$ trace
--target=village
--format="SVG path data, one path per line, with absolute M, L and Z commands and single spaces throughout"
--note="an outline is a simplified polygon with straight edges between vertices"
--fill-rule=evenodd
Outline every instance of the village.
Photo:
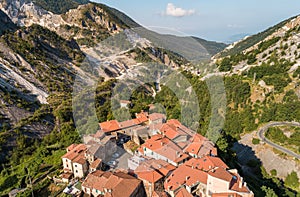
M 203 197 L 253 197 L 254 195 L 236 169 L 231 169 L 219 158 L 215 144 L 206 138 L 184 126 L 177 120 L 167 120 L 165 114 L 155 113 L 150 114 L 143 111 L 137 113 L 135 119 L 122 122 L 115 120 L 100 123 L 100 129 L 97 133 L 83 136 L 83 144 L 72 144 L 67 148 L 67 152 L 62 158 L 64 173 L 60 175 L 59 180 L 70 185 L 63 191 L 74 196 L 135 197 L 162 197 L 166 196 L 177 197 L 190 197 L 194 196 Z

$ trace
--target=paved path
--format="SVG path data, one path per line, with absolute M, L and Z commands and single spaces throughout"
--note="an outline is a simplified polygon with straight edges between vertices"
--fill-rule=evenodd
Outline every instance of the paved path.
M 278 126 L 296 126 L 300 127 L 300 123 L 296 122 L 271 122 L 265 125 L 260 128 L 259 129 L 257 133 L 258 136 L 261 141 L 266 143 L 267 144 L 280 151 L 298 159 L 300 159 L 300 155 L 288 149 L 277 144 L 272 142 L 265 137 L 265 134 L 267 130 L 271 127 Z

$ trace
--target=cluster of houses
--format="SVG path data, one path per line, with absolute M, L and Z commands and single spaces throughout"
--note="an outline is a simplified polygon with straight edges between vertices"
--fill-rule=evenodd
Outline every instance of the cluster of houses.
M 218 157 L 217 150 L 214 143 L 181 124 L 178 120 L 166 120 L 166 115 L 157 113 L 149 114 L 143 111 L 137 114 L 135 119 L 122 122 L 114 120 L 100 123 L 100 129 L 96 134 L 84 136 L 84 144 L 73 144 L 67 148 L 67 153 L 62 157 L 64 169 L 63 179 L 66 183 L 73 177 L 82 180 L 82 191 L 85 195 L 92 196 L 112 196 L 133 197 L 137 196 L 160 197 L 166 196 L 177 197 L 188 197 L 197 196 L 202 197 L 206 196 L 211 197 L 253 197 L 254 195 L 236 169 L 231 169 Z M 129 152 L 133 155 L 128 160 L 128 169 L 120 169 L 108 170 L 104 168 L 105 164 L 109 159 L 117 150 L 117 145 L 119 141 L 124 142 L 126 138 L 140 147 L 133 152 Z

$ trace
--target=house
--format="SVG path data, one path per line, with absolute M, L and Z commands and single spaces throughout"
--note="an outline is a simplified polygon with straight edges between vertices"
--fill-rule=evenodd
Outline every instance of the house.
M 207 156 L 202 158 L 193 158 L 188 161 L 180 166 L 169 175 L 165 181 L 164 184 L 165 191 L 169 193 L 173 197 L 177 195 L 178 191 L 184 188 L 189 194 L 203 196 L 208 196 L 208 197 L 221 195 L 225 194 L 229 194 L 235 196 L 250 197 L 254 197 L 253 193 L 247 186 L 243 179 L 238 173 L 235 169 L 229 171 L 229 167 L 220 159 L 216 157 Z M 182 191 L 183 193 L 186 191 Z
M 113 136 L 107 136 L 105 135 L 102 139 L 94 137 L 90 138 L 89 137 L 85 137 L 86 140 L 85 140 L 87 148 L 86 153 L 85 151 L 85 156 L 89 163 L 91 164 L 97 159 L 104 161 L 108 160 L 117 150 L 116 138 Z M 90 139 L 88 142 L 87 139 Z
M 122 172 L 106 172 L 98 170 L 97 171 L 90 173 L 86 178 L 82 184 L 82 191 L 86 194 L 92 196 L 102 196 L 109 197 L 113 196 L 132 197 L 145 197 L 145 192 L 142 181 L 139 180 L 129 175 Z
M 193 195 L 188 192 L 184 187 L 181 187 L 180 189 L 176 191 L 175 196 L 176 197 L 193 197 Z
M 214 143 L 199 134 L 194 134 L 192 138 L 189 140 L 189 144 L 185 147 L 184 151 L 188 153 L 191 156 L 195 158 L 200 158 L 207 155 L 213 156 L 217 156 L 217 148 L 216 148 Z
M 208 156 L 204 156 L 206 157 L 198 158 L 199 159 L 193 158 L 191 159 L 185 163 L 185 165 L 191 167 L 195 169 L 198 169 L 203 171 L 208 172 L 212 170 L 220 167 L 226 170 L 230 168 L 219 158 L 217 157 Z
M 160 129 L 160 133 L 176 143 L 184 142 L 188 141 L 189 137 L 189 134 L 185 132 L 183 131 L 185 130 L 180 129 L 181 123 L 177 122 L 174 121 L 176 120 L 170 120 L 166 122 L 168 123 L 163 124 L 163 125 Z
M 136 124 L 144 124 L 149 122 L 148 116 L 150 115 L 146 112 L 142 111 L 140 113 L 136 113 L 135 115 L 136 117 L 137 118 L 133 119 Z
M 74 174 L 74 178 L 75 177 L 81 178 L 85 176 L 88 171 L 88 164 L 85 158 L 85 152 L 87 149 L 86 145 L 82 144 L 76 145 L 78 144 L 73 144 L 68 147 L 67 148 L 67 153 L 63 156 L 62 157 L 63 165 L 64 169 L 64 173 L 69 173 Z
M 172 171 L 176 169 L 176 167 L 163 160 L 147 159 L 140 163 L 140 165 L 134 170 L 134 174 L 141 180 L 143 181 L 146 190 L 147 196 L 152 196 L 154 192 L 163 192 L 163 182 L 165 177 L 169 175 Z
M 169 193 L 171 197 L 175 197 L 178 192 L 178 190 L 180 190 L 183 188 L 190 194 L 194 195 L 199 194 L 200 188 L 205 191 L 206 190 L 207 180 L 208 175 L 206 172 L 187 166 L 185 164 L 180 166 L 175 170 L 173 171 L 169 177 L 165 180 L 164 185 L 165 191 Z
M 90 172 L 95 172 L 97 170 L 101 170 L 102 164 L 102 160 L 97 158 L 98 159 L 94 160 L 95 161 L 91 163 L 89 167 L 89 172 L 92 173 Z
M 165 114 L 157 113 L 153 113 L 149 115 L 149 124 L 161 124 L 166 122 L 166 116 Z
M 104 122 L 103 122 L 98 125 L 100 125 L 101 131 L 105 132 L 106 133 L 110 133 L 115 132 L 121 129 L 121 128 L 117 120 L 112 120 Z
M 185 154 L 179 146 L 178 146 L 172 141 L 166 137 L 165 137 L 161 135 L 154 135 L 141 146 L 138 150 L 139 154 L 141 154 L 148 157 L 153 158 L 157 160 L 163 160 L 175 166 L 178 166 L 182 164 L 189 159 L 189 155 Z
M 208 176 L 207 183 L 208 181 L 207 188 L 207 195 L 212 196 L 212 195 L 216 196 L 216 194 L 225 193 L 229 193 L 230 195 L 237 194 L 243 197 L 254 197 L 254 195 L 252 191 L 248 188 L 246 182 L 244 182 L 242 177 L 238 174 L 237 170 L 233 169 L 234 170 L 225 170 L 225 169 L 221 167 L 212 170 L 208 172 Z

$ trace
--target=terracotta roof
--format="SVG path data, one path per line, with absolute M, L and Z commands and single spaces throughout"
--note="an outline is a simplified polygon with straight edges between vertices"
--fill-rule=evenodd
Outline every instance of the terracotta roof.
M 92 165 L 91 163 L 90 167 L 91 168 L 95 169 L 99 167 L 102 162 L 102 160 L 97 158 L 93 163 L 92 161 Z
M 144 123 L 148 121 L 148 113 L 146 112 L 142 112 L 144 111 L 141 112 L 137 114 L 136 115 L 136 119 L 133 119 L 136 124 L 139 124 Z
M 201 135 L 197 133 L 196 132 L 191 140 L 193 142 L 198 142 L 207 141 L 208 139 Z
M 72 150 L 68 152 L 63 156 L 61 157 L 63 158 L 70 159 L 68 160 L 74 161 L 76 158 L 76 161 L 78 161 L 82 158 L 84 158 L 84 154 L 87 148 L 86 145 L 82 144 L 78 144 L 80 145 L 75 146 Z
M 196 134 L 192 137 L 194 138 L 191 138 L 190 143 L 185 149 L 185 151 L 191 154 L 197 155 L 197 156 L 201 157 L 203 156 L 212 154 L 217 155 L 217 149 L 215 148 L 215 144 L 206 138 L 200 135 L 201 134 Z
M 134 120 L 128 120 L 126 121 L 120 122 L 120 127 L 123 129 L 135 126 L 137 125 Z
M 65 179 L 69 179 L 74 175 L 72 173 L 63 173 L 61 176 L 61 178 Z
M 106 192 L 104 196 L 119 196 L 130 197 L 136 189 L 136 188 L 141 186 L 141 181 L 129 175 L 122 172 L 114 172 L 116 173 L 109 172 L 105 172 L 98 170 L 97 171 L 90 173 L 82 184 L 82 187 L 84 187 L 92 189 L 96 189 L 102 192 L 105 192 L 104 188 L 105 189 L 111 189 L 112 193 L 111 194 L 107 193 Z
M 175 197 L 193 197 L 193 195 L 188 192 L 183 186 L 182 188 L 181 188 L 175 193 Z
M 176 128 L 171 127 L 171 126 L 166 123 L 160 128 L 160 132 L 164 135 L 170 139 L 173 139 L 180 135 L 179 132 L 176 131 Z
M 152 197 L 170 197 L 166 194 L 167 193 L 163 191 L 163 192 L 158 191 L 154 191 L 152 195 Z
M 208 171 L 209 171 L 215 168 L 220 167 L 226 169 L 230 168 L 221 160 L 221 159 L 217 157 L 205 156 L 205 157 L 197 159 L 195 158 L 193 158 L 186 162 L 185 165 L 196 168 L 201 170 Z
M 164 183 L 164 187 L 166 191 L 174 191 L 183 185 L 193 186 L 199 183 L 200 182 L 204 184 L 207 184 L 207 180 L 208 176 L 206 172 L 196 169 L 194 169 L 190 167 L 185 165 L 181 165 L 174 171 L 172 173 L 166 180 Z
M 242 196 L 236 193 L 215 193 L 211 195 L 213 196 L 211 197 L 230 197 L 228 196 L 233 197 L 242 197 Z
M 100 127 L 102 131 L 108 133 L 106 132 L 111 132 L 116 131 L 120 129 L 121 129 L 117 120 L 110 120 L 112 121 L 108 121 L 100 123 Z
M 77 157 L 71 162 L 76 163 L 83 165 L 87 162 L 86 161 L 84 154 L 82 154 Z
M 164 177 L 161 174 L 154 170 L 149 170 L 151 171 L 144 171 L 136 172 L 137 177 L 142 180 L 145 180 L 152 183 L 155 183 Z
M 182 150 L 182 149 L 169 139 L 160 135 L 155 135 L 144 143 L 141 147 L 143 148 L 145 147 L 160 155 L 165 157 L 170 160 L 174 162 L 179 162 L 186 158 L 188 158 L 188 155 L 184 154 Z
M 161 175 L 166 176 L 172 171 L 176 169 L 176 167 L 172 165 L 165 161 L 161 160 L 152 159 L 148 159 L 140 163 L 140 165 L 136 168 L 135 173 L 146 172 L 152 171 L 156 171 L 161 174 Z
M 233 175 L 227 171 L 223 168 L 219 167 L 220 168 L 217 168 L 207 173 L 211 176 L 225 181 L 230 182 L 231 182 L 232 178 L 233 180 Z
M 67 150 L 68 152 L 74 149 L 78 144 L 73 144 L 68 147 L 67 146 Z
M 177 129 L 177 131 L 187 134 L 187 135 L 192 136 L 195 134 L 195 131 L 192 130 L 188 128 L 182 124 L 177 120 L 175 119 L 170 119 L 172 120 L 168 120 L 167 123 L 170 125 L 172 125 L 176 127 Z

